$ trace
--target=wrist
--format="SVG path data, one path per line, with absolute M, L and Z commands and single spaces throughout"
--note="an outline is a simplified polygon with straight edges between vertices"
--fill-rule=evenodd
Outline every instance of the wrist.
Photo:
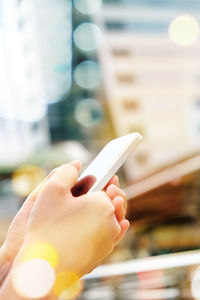
M 60 295 L 61 295 L 60 291 L 63 290 L 68 289 L 71 294 L 81 291 L 82 284 L 80 278 L 84 275 L 76 265 L 75 261 L 68 260 L 67 262 L 62 259 L 62 254 L 58 252 L 58 260 L 55 266 L 50 253 L 47 248 L 47 254 L 46 261 L 50 263 L 51 267 L 46 269 L 51 273 L 52 268 L 54 269 L 55 279 L 54 283 L 52 282 L 51 290 L 47 288 L 47 293 L 40 297 L 43 300 L 49 299 L 53 299 L 57 300 Z M 15 281 L 17 275 L 21 265 L 23 269 L 23 262 L 27 262 L 32 259 L 36 261 L 32 263 L 36 263 L 35 267 L 32 273 L 25 268 L 24 270 L 27 272 L 26 282 L 34 282 L 35 286 L 35 290 L 38 291 L 37 285 L 39 277 L 41 280 L 38 286 L 41 286 L 44 276 L 40 278 L 40 274 L 37 268 L 41 266 L 46 268 L 45 264 L 42 266 L 42 264 L 37 266 L 37 258 L 45 259 L 43 251 L 41 246 L 41 254 L 36 249 L 35 254 L 31 248 L 43 243 L 51 246 L 48 241 L 42 242 L 40 240 L 34 239 L 34 241 L 31 239 L 25 241 L 17 255 L 14 262 L 13 261 L 12 269 L 9 274 L 8 278 L 10 278 L 10 284 L 15 293 L 19 293 L 16 291 L 21 291 L 20 294 L 23 295 L 24 291 L 27 292 L 27 289 L 23 290 L 23 285 L 21 285 L 22 281 Z M 70 256 L 70 252 L 66 252 L 66 257 Z M 20 284 L 19 286 L 15 285 L 15 283 Z M 32 275 L 29 277 L 29 273 Z M 34 276 L 37 275 L 37 278 Z M 16 286 L 18 287 L 16 290 Z
M 63 250 L 63 246 L 62 241 L 60 244 L 60 238 L 58 239 L 54 238 L 52 239 L 47 236 L 35 234 L 31 234 L 27 235 L 25 240 L 15 260 L 15 264 L 18 264 L 25 259 L 26 260 L 37 258 L 43 259 L 49 262 L 53 267 L 56 273 L 59 274 L 60 272 L 69 271 L 74 273 L 80 278 L 88 273 L 95 267 L 92 254 L 94 251 L 92 243 L 87 243 L 87 247 L 80 247 L 81 241 L 75 243 L 75 240 L 70 232 L 65 235 L 65 242 L 67 246 Z M 51 260 L 57 257 L 56 262 Z M 73 250 L 76 249 L 76 251 Z
M 57 274 L 64 271 L 68 271 L 75 272 L 79 276 L 83 275 L 80 270 L 80 266 L 77 266 L 77 262 L 73 258 L 73 254 L 69 253 L 68 248 L 64 251 L 60 251 L 60 246 L 48 239 L 43 238 L 39 238 L 39 236 L 29 236 L 26 238 L 13 263 L 14 268 L 20 265 L 21 263 L 36 259 L 41 259 L 48 262 L 54 270 L 56 275 Z

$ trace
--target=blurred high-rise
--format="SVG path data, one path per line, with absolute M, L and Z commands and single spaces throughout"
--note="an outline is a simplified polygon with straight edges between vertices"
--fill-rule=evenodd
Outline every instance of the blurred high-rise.
M 1 125 L 3 129 L 1 138 L 4 142 L 0 151 L 0 160 L 1 164 L 17 164 L 20 160 L 22 161 L 37 149 L 46 146 L 49 142 L 49 134 L 47 126 L 47 110 L 48 104 L 60 100 L 62 96 L 68 92 L 71 86 L 71 37 L 72 33 L 71 18 L 71 1 L 59 1 L 59 6 L 55 0 L 45 1 L 5 1 L 1 0 L 1 33 L 0 37 L 1 65 L 1 92 L 0 111 Z

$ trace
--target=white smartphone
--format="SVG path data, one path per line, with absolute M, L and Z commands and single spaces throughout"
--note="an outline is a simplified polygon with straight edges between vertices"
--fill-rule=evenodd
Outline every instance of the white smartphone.
M 77 185 L 79 181 L 88 176 L 95 178 L 94 183 L 87 192 L 89 193 L 102 190 L 112 177 L 127 159 L 130 155 L 136 148 L 142 140 L 143 138 L 139 133 L 135 132 L 112 140 L 111 140 L 100 152 L 96 157 L 90 164 L 82 174 L 79 178 Z

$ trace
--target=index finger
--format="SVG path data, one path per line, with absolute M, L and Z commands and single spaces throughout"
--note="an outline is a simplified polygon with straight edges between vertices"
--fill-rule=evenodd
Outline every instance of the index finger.
M 119 179 L 117 175 L 116 174 L 113 176 L 112 177 L 109 181 L 105 186 L 103 190 L 106 191 L 109 185 L 113 184 L 117 186 L 117 187 L 121 186 L 119 184 Z

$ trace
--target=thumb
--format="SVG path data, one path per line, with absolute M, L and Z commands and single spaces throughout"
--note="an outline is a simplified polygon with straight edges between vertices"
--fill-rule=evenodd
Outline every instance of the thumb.
M 71 193 L 71 188 L 74 186 L 78 179 L 79 171 L 81 167 L 81 162 L 79 161 L 73 161 L 69 163 L 61 165 L 46 183 L 43 188 L 40 194 L 40 196 L 45 194 L 46 196 L 46 192 L 49 195 L 48 198 L 53 198 L 57 195 L 56 194 L 62 197 L 66 197 L 66 194 Z
M 71 163 L 61 165 L 53 175 L 51 178 L 55 184 L 56 186 L 56 184 L 61 187 L 63 187 L 67 190 L 71 191 L 71 188 L 74 186 L 78 179 L 79 172 L 81 168 L 81 162 L 76 160 L 76 161 L 69 162 Z
M 72 161 L 68 164 L 74 166 L 77 170 L 79 173 L 82 167 L 82 165 L 81 161 L 77 160 L 73 160 L 75 161 Z
M 71 188 L 74 186 L 78 179 L 79 170 L 81 167 L 81 162 L 77 161 L 73 161 L 73 162 L 59 166 L 49 180 L 45 183 L 38 195 L 37 200 L 34 206 L 34 213 L 45 214 L 50 214 L 51 209 L 55 210 L 55 202 L 57 206 L 63 202 L 65 202 L 68 197 L 72 197 Z
M 38 195 L 41 191 L 47 181 L 56 173 L 58 168 L 54 169 L 53 169 L 49 175 L 45 178 L 43 180 L 30 194 L 25 201 L 15 217 L 13 221 L 17 221 L 19 218 L 24 220 L 22 220 L 25 226 L 27 219 L 28 221 L 29 216 L 34 204 L 36 199 Z M 69 165 L 74 166 L 77 170 L 79 172 L 82 166 L 81 162 L 79 160 L 75 160 L 71 162 L 70 161 Z

